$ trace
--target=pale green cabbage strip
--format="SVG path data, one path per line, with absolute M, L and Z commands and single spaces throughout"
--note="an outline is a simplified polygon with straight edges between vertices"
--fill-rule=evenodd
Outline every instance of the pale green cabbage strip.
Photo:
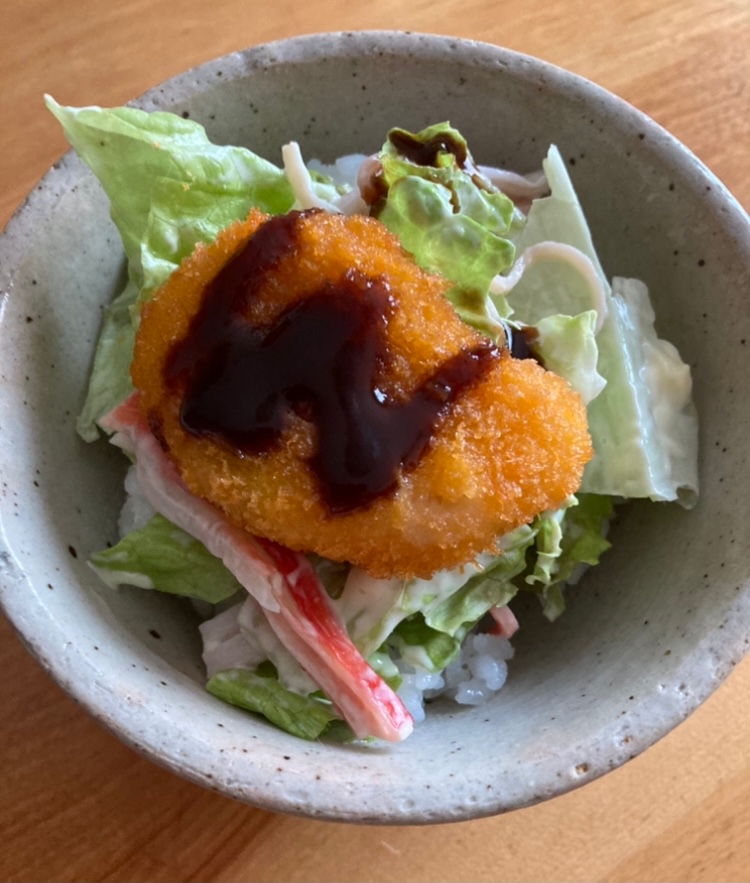
M 528 247 L 543 241 L 556 241 L 575 246 L 592 260 L 606 287 L 608 308 L 603 327 L 595 339 L 598 349 L 597 373 L 607 381 L 603 391 L 589 403 L 587 416 L 595 454 L 586 469 L 581 491 L 627 498 L 648 498 L 661 501 L 676 500 L 688 508 L 696 503 L 698 487 L 697 466 L 697 417 L 690 396 L 690 371 L 672 345 L 658 339 L 654 327 L 654 315 L 645 286 L 632 280 L 615 280 L 611 289 L 597 257 L 583 212 L 559 152 L 552 146 L 544 166 L 552 195 L 533 202 L 526 224 L 515 241 L 519 256 Z M 517 284 L 510 299 L 514 319 L 534 326 L 555 312 L 575 316 L 590 307 L 590 292 L 585 282 L 576 271 L 560 262 L 534 265 Z M 572 375 L 565 369 L 560 372 L 576 385 Z

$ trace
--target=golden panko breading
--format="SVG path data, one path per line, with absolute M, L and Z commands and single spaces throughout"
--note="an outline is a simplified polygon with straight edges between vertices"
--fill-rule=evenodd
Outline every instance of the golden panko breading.
M 255 451 L 243 450 L 215 432 L 197 433 L 180 420 L 195 355 L 176 357 L 182 342 L 195 335 L 195 318 L 205 307 L 204 293 L 219 297 L 211 281 L 245 249 L 269 218 L 254 209 L 245 221 L 232 224 L 209 246 L 199 245 L 143 309 L 132 368 L 133 385 L 141 392 L 142 410 L 191 491 L 220 507 L 234 523 L 291 548 L 357 564 L 376 577 L 428 577 L 439 569 L 456 567 L 493 548 L 498 537 L 547 509 L 556 507 L 579 486 L 584 465 L 591 455 L 584 405 L 568 383 L 531 360 L 514 360 L 506 350 L 492 353 L 491 364 L 440 413 L 426 449 L 416 464 L 396 471 L 393 487 L 360 505 L 332 511 L 314 468 L 319 439 L 314 410 L 292 404 L 286 408 L 280 440 Z M 387 315 L 382 321 L 385 351 L 375 357 L 378 395 L 390 402 L 406 401 L 445 364 L 462 352 L 488 346 L 484 338 L 461 321 L 443 295 L 448 283 L 419 269 L 393 236 L 375 219 L 312 212 L 300 214 L 294 224 L 294 236 L 252 281 L 252 291 L 242 303 L 242 320 L 251 330 L 270 329 L 293 309 L 303 309 L 324 291 L 333 297 L 345 276 L 376 280 L 390 294 Z

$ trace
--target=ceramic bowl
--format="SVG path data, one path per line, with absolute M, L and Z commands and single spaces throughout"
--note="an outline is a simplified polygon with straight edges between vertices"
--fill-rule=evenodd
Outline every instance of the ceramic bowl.
M 623 508 L 611 536 L 613 548 L 570 596 L 569 611 L 551 626 L 533 603 L 520 609 L 522 625 L 507 687 L 485 708 L 436 707 L 408 741 L 394 748 L 361 748 L 299 741 L 204 693 L 198 633 L 190 609 L 172 599 L 136 590 L 109 591 L 86 566 L 86 557 L 115 538 L 124 469 L 122 456 L 104 442 L 87 446 L 74 434 L 102 309 L 122 283 L 123 261 L 105 199 L 83 165 L 69 153 L 48 172 L 11 221 L 0 243 L 0 426 L 1 490 L 0 576 L 4 608 L 25 644 L 58 683 L 122 740 L 186 778 L 263 808 L 326 818 L 397 824 L 461 820 L 515 809 L 559 794 L 621 765 L 680 723 L 713 691 L 742 656 L 750 639 L 750 558 L 747 554 L 750 472 L 748 457 L 750 321 L 750 227 L 746 214 L 698 160 L 660 127 L 610 93 L 548 64 L 489 45 L 418 34 L 361 33 L 308 36 L 254 48 L 202 65 L 148 92 L 135 104 L 191 115 L 216 141 L 245 145 L 278 162 L 280 144 L 297 138 L 305 155 L 328 160 L 347 152 L 376 150 L 390 126 L 418 127 L 448 118 L 467 136 L 478 161 L 529 171 L 538 168 L 550 142 L 558 144 L 570 167 L 607 273 L 642 278 L 651 289 L 661 334 L 674 342 L 693 369 L 695 397 L 701 418 L 701 503 L 690 513 L 674 505 L 635 503 Z

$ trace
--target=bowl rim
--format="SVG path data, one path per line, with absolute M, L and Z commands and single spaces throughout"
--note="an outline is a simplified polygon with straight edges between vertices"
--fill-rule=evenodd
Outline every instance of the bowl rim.
M 470 39 L 406 31 L 366 30 L 313 33 L 276 40 L 213 58 L 157 84 L 127 103 L 132 106 L 164 105 L 178 100 L 184 88 L 191 86 L 195 75 L 210 76 L 229 64 L 271 66 L 311 61 L 322 54 L 343 58 L 359 55 L 363 48 L 378 44 L 388 56 L 423 53 L 433 58 L 454 56 L 456 48 L 474 53 L 477 65 L 484 66 L 490 59 L 503 68 L 543 76 L 548 87 L 597 99 L 629 124 L 650 134 L 662 151 L 677 152 L 682 162 L 715 192 L 738 222 L 737 232 L 750 251 L 750 218 L 724 184 L 686 147 L 659 124 L 621 98 L 581 76 L 543 60 L 496 45 Z M 152 741 L 126 723 L 102 712 L 98 703 L 99 693 L 84 679 L 71 678 L 71 651 L 45 647 L 42 619 L 36 618 L 20 603 L 12 585 L 27 579 L 5 538 L 0 510 L 0 605 L 25 646 L 64 691 L 124 742 L 158 764 L 179 774 L 191 781 L 268 810 L 313 816 L 310 808 L 281 793 L 248 795 L 235 783 L 207 779 L 204 769 L 175 760 L 156 740 Z M 313 817 L 333 820 L 389 824 L 413 824 L 460 821 L 510 811 L 567 792 L 605 774 L 615 767 L 602 761 L 594 763 L 580 781 L 564 780 L 531 787 L 525 797 L 510 804 L 499 794 L 480 806 L 447 807 L 438 815 L 420 806 L 379 813 L 357 804 L 356 795 L 346 795 L 336 808 L 325 807 Z M 742 644 L 747 632 L 738 628 L 724 630 L 724 653 L 717 661 L 715 649 L 700 644 L 689 658 L 711 660 L 711 673 L 698 684 L 687 702 L 662 719 L 661 726 L 634 735 L 630 746 L 631 756 L 639 754 L 677 726 L 720 685 L 747 650 Z M 14 212 L 0 238 L 0 326 L 5 298 L 12 284 L 12 266 L 4 254 L 9 234 L 23 227 L 28 211 L 36 206 L 39 186 L 76 161 L 72 149 L 49 169 Z

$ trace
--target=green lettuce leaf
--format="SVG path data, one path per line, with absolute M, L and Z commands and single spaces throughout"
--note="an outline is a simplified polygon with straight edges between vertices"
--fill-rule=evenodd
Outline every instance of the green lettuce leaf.
M 434 629 L 427 625 L 422 615 L 418 613 L 400 622 L 389 637 L 388 643 L 397 648 L 402 659 L 413 666 L 431 672 L 440 672 L 458 657 L 461 647 L 461 639 L 449 635 Z
M 607 385 L 588 405 L 588 421 L 595 455 L 585 469 L 581 491 L 588 493 L 659 500 L 677 500 L 687 507 L 694 504 L 697 494 L 697 420 L 690 398 L 690 373 L 673 346 L 657 338 L 653 313 L 645 286 L 631 281 L 617 281 L 611 290 L 597 257 L 585 217 L 559 152 L 552 146 L 544 165 L 552 196 L 533 201 L 526 224 L 515 239 L 518 256 L 535 243 L 552 240 L 574 246 L 590 258 L 604 286 L 608 313 L 596 338 L 598 353 L 596 369 Z M 574 268 L 562 260 L 541 262 L 528 269 L 510 295 L 516 320 L 535 327 L 547 317 L 558 314 L 576 316 L 592 307 L 588 284 Z M 645 382 L 648 373 L 657 380 L 653 384 Z
M 135 328 L 132 321 L 131 310 L 136 301 L 139 289 L 133 281 L 129 280 L 124 290 L 105 309 L 90 376 L 87 396 L 76 423 L 77 432 L 87 442 L 95 441 L 100 435 L 95 423 L 133 391 L 129 373 L 135 338 Z
M 584 214 L 563 161 L 556 147 L 552 146 L 543 164 L 551 195 L 533 201 L 525 223 L 513 238 L 518 258 L 531 246 L 544 242 L 560 242 L 574 247 L 589 258 L 605 289 L 609 292 L 609 284 L 599 261 Z M 515 320 L 534 326 L 543 318 L 554 315 L 575 316 L 592 308 L 592 298 L 588 283 L 576 268 L 563 260 L 539 262 L 525 272 L 509 296 Z
M 95 356 L 88 396 L 78 423 L 78 431 L 87 441 L 97 438 L 96 421 L 131 391 L 128 373 L 132 352 L 136 306 L 158 288 L 198 241 L 209 242 L 232 221 L 245 217 L 253 205 L 271 214 L 289 210 L 294 197 L 281 169 L 244 148 L 213 145 L 200 124 L 170 113 L 142 111 L 134 108 L 63 107 L 47 96 L 47 106 L 62 125 L 67 138 L 83 161 L 92 169 L 109 199 L 112 219 L 120 234 L 128 265 L 128 286 L 107 312 Z
M 310 696 L 302 696 L 284 688 L 276 678 L 241 669 L 229 669 L 215 674 L 206 684 L 207 691 L 218 698 L 234 706 L 263 715 L 269 721 L 292 735 L 308 740 L 316 740 L 322 735 L 330 723 L 339 719 L 329 702 Z
M 493 306 L 487 295 L 490 280 L 513 263 L 514 247 L 507 237 L 516 217 L 512 201 L 488 185 L 486 189 L 477 185 L 475 178 L 457 164 L 454 154 L 449 150 L 438 152 L 433 166 L 417 164 L 400 155 L 389 139 L 379 156 L 383 169 L 383 180 L 388 189 L 384 205 L 378 209 L 378 219 L 398 237 L 404 247 L 424 269 L 441 275 L 454 284 L 447 296 L 463 319 L 478 328 L 495 336 L 498 332 L 498 317 L 509 313 L 500 297 Z M 438 124 L 411 136 L 420 141 L 441 140 L 465 143 L 459 134 L 447 124 Z
M 408 175 L 420 175 L 448 186 L 457 171 L 464 167 L 473 165 L 466 140 L 449 122 L 441 122 L 427 127 L 416 133 L 397 127 L 391 128 L 379 156 L 383 169 L 384 182 L 387 188 L 398 178 Z
M 135 108 L 63 107 L 47 96 L 47 106 L 60 122 L 68 139 L 80 157 L 93 171 L 109 199 L 112 218 L 120 234 L 132 277 L 138 283 L 141 266 L 141 249 L 151 213 L 153 192 L 157 181 L 167 179 L 189 185 L 210 185 L 218 196 L 244 194 L 258 207 L 270 213 L 285 212 L 292 203 L 291 192 L 281 169 L 244 148 L 215 145 L 209 141 L 204 128 L 198 123 L 167 112 L 146 112 Z
M 526 553 L 534 538 L 534 527 L 521 526 L 502 539 L 502 553 L 491 558 L 479 573 L 474 574 L 454 592 L 444 599 L 429 605 L 423 611 L 425 622 L 433 629 L 453 636 L 462 635 L 493 607 L 506 605 L 515 596 L 517 589 L 512 580 L 525 568 Z
M 114 588 L 119 585 L 130 585 L 199 599 L 215 604 L 230 597 L 241 590 L 241 586 L 220 560 L 210 554 L 202 544 L 157 513 L 142 529 L 129 532 L 113 547 L 94 554 L 90 557 L 90 564 L 103 581 Z
M 367 658 L 367 662 L 374 671 L 395 691 L 398 689 L 402 681 L 402 677 L 398 668 L 389 654 L 385 649 L 371 654 Z
M 546 368 L 567 380 L 587 405 L 597 397 L 606 386 L 606 382 L 597 369 L 599 355 L 595 332 L 597 313 L 591 309 L 574 316 L 554 315 L 543 318 L 536 324 L 537 340 L 534 345 L 534 350 L 541 358 Z
M 570 496 L 563 505 L 556 510 L 543 513 L 534 520 L 536 531 L 534 542 L 534 552 L 535 558 L 532 572 L 524 580 L 529 585 L 539 584 L 548 585 L 552 580 L 553 571 L 557 570 L 560 556 L 562 552 L 563 524 L 570 507 L 579 505 L 576 497 Z
M 440 123 L 428 127 L 417 133 L 411 133 L 401 129 L 391 129 L 379 156 L 382 167 L 383 182 L 387 190 L 404 177 L 417 177 L 439 184 L 449 192 L 455 211 L 478 223 L 489 232 L 499 236 L 507 235 L 517 218 L 513 203 L 507 196 L 496 189 L 479 173 L 474 164 L 466 142 L 462 135 L 448 123 Z M 393 140 L 399 136 L 405 137 L 411 141 L 429 147 L 428 154 L 434 154 L 433 163 L 427 164 L 413 161 L 403 156 Z
M 563 588 L 583 565 L 598 565 L 601 554 L 611 546 L 605 536 L 614 510 L 611 497 L 591 494 L 580 494 L 569 498 L 564 505 L 557 510 L 538 516 L 534 523 L 535 533 L 534 549 L 530 557 L 533 562 L 530 573 L 525 576 L 524 583 L 542 596 L 543 611 L 549 620 L 555 620 L 564 610 Z
M 332 602 L 340 619 L 360 652 L 366 657 L 385 644 L 400 624 L 408 618 L 419 613 L 426 628 L 460 640 L 468 629 L 480 619 L 491 607 L 505 604 L 515 595 L 517 588 L 511 580 L 524 569 L 526 551 L 532 544 L 535 532 L 531 526 L 521 526 L 501 539 L 501 555 L 481 554 L 475 564 L 437 573 L 431 579 L 393 580 L 376 579 L 353 567 L 342 594 Z

